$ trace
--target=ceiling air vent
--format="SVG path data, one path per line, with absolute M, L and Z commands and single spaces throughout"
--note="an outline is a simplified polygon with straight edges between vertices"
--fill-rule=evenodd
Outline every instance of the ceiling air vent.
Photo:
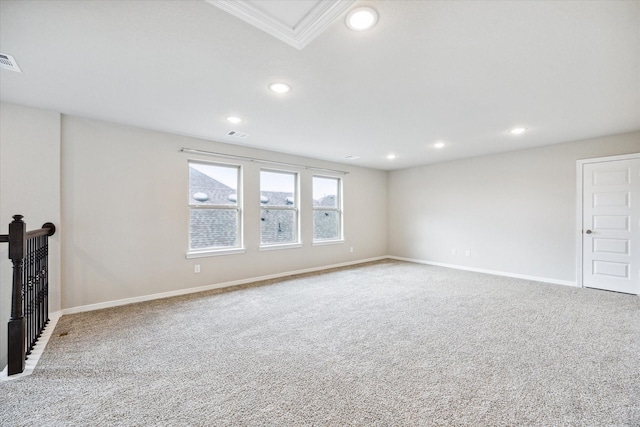
M 14 58 L 10 55 L 2 53 L 0 53 L 0 68 L 18 72 L 22 72 L 18 65 Z
M 227 133 L 228 136 L 232 136 L 238 138 L 245 138 L 249 136 L 249 134 L 232 130 L 228 132 Z

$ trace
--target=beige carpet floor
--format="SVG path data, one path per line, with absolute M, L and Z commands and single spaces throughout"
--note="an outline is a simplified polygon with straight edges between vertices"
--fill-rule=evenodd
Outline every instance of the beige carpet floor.
M 61 317 L 33 375 L 0 384 L 0 426 L 640 426 L 640 297 L 560 286 L 395 261 L 387 261 L 272 281 L 227 292 L 210 292 Z

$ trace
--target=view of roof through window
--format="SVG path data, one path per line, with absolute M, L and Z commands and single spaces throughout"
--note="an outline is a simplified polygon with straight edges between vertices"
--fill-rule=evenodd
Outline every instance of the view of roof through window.
M 226 167 L 218 165 L 190 163 L 190 167 L 197 170 L 211 178 L 212 178 L 232 189 L 237 190 L 238 179 L 237 176 L 237 167 L 233 166 Z
M 313 179 L 313 199 L 317 201 L 321 200 L 328 196 L 332 196 L 337 197 L 338 191 L 338 179 L 334 178 L 328 178 L 315 176 Z

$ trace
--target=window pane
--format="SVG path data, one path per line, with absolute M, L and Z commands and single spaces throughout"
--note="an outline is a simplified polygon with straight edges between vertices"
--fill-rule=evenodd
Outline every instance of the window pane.
M 194 163 L 189 163 L 189 204 L 206 205 L 238 205 L 237 195 L 239 167 Z
M 233 247 L 237 246 L 238 212 L 236 209 L 190 209 L 190 249 L 199 249 L 217 247 Z
M 260 175 L 261 205 L 266 206 L 295 206 L 296 173 L 287 173 L 268 171 L 263 170 Z
M 338 199 L 339 179 L 335 178 L 317 177 L 313 176 L 313 205 L 319 207 L 331 207 L 338 208 Z
M 338 212 L 332 210 L 314 209 L 314 232 L 313 236 L 314 240 L 332 240 L 340 238 L 340 217 Z
M 294 210 L 277 210 L 261 209 L 261 244 L 297 243 L 297 227 L 296 218 L 297 212 Z

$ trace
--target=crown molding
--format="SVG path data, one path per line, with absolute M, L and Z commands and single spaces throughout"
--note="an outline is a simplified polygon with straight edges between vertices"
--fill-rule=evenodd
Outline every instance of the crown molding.
M 333 21 L 354 4 L 356 0 L 324 0 L 317 3 L 295 26 L 291 27 L 255 8 L 243 0 L 204 0 L 208 3 L 260 29 L 295 48 L 301 50 L 333 23 Z

